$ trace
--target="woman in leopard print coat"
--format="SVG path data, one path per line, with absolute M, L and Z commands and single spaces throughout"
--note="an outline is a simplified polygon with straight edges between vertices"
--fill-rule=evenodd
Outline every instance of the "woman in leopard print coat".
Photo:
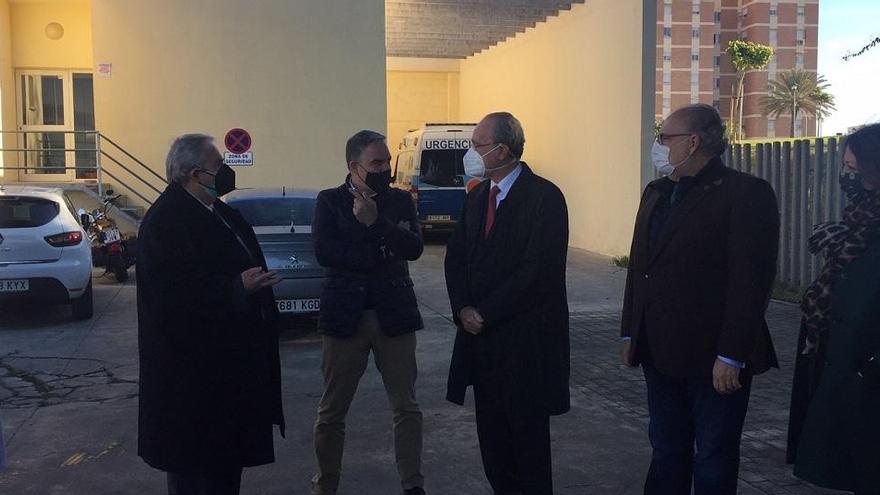
M 846 140 L 840 183 L 849 200 L 843 221 L 819 225 L 809 241 L 811 252 L 823 255 L 826 263 L 818 279 L 807 289 L 802 303 L 803 317 L 791 409 L 789 439 L 789 461 L 795 464 L 794 475 L 823 487 L 854 492 L 858 495 L 880 495 L 880 375 L 880 124 L 864 127 Z

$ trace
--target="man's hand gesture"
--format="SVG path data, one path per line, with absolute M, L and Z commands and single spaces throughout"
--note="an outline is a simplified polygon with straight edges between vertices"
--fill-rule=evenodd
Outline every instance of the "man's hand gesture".
M 241 273 L 241 278 L 245 292 L 249 295 L 265 288 L 273 286 L 279 283 L 281 279 L 277 277 L 277 273 L 273 271 L 266 272 L 260 267 L 254 267 L 248 269 Z

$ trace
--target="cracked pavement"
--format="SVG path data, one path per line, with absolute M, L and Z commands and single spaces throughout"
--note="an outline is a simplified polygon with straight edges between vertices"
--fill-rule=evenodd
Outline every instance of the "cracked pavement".
M 106 278 L 95 280 L 95 318 L 84 323 L 71 320 L 68 307 L 0 306 L 0 412 L 10 468 L 0 475 L 0 492 L 4 495 L 33 494 L 140 494 L 165 492 L 164 474 L 147 467 L 137 456 L 137 347 L 136 292 L 133 280 L 123 285 Z M 572 411 L 551 421 L 556 494 L 639 495 L 650 458 L 643 380 L 639 371 L 625 370 L 617 364 L 618 318 L 625 273 L 601 256 L 571 249 L 568 282 L 572 316 Z M 424 470 L 427 493 L 479 495 L 491 493 L 482 472 L 472 406 L 458 407 L 443 400 L 454 332 L 443 277 L 443 245 L 429 245 L 421 260 L 411 266 L 426 329 L 418 333 L 419 382 L 417 388 L 425 425 Z M 276 463 L 244 471 L 242 494 L 305 494 L 314 468 L 311 435 L 316 406 L 322 392 L 320 341 L 313 336 L 301 337 L 313 323 L 303 319 L 288 321 L 281 344 L 284 407 L 288 425 L 287 439 L 276 436 Z M 783 367 L 756 379 L 743 444 L 742 494 L 816 495 L 829 493 L 797 481 L 783 461 L 793 339 L 797 328 L 797 311 L 790 306 L 773 303 L 769 320 Z M 346 453 L 340 492 L 367 495 L 400 493 L 394 466 L 390 414 L 379 374 L 371 365 L 363 377 L 347 421 Z

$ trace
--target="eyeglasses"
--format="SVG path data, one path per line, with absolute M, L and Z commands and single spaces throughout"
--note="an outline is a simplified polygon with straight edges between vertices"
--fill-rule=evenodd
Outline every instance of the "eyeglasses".
M 475 149 L 481 147 L 489 146 L 497 144 L 498 143 L 489 142 L 491 143 L 477 143 L 472 141 L 472 145 Z
M 200 167 L 196 167 L 196 171 L 201 173 L 205 173 L 212 176 L 213 177 L 215 177 L 219 171 L 220 168 L 225 164 L 225 160 L 222 158 L 218 160 L 218 164 L 217 168 L 218 172 L 212 172 L 207 169 L 208 168 Z
M 689 136 L 693 135 L 691 133 L 669 134 L 662 134 L 662 133 L 657 136 L 656 140 L 660 145 L 664 145 L 668 143 L 668 139 L 678 137 Z

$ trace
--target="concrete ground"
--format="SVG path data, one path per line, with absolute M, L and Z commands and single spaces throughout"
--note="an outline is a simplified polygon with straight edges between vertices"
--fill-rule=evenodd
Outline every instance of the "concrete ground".
M 108 278 L 95 281 L 96 316 L 89 322 L 71 322 L 68 308 L 0 307 L 0 410 L 10 467 L 0 478 L 1 494 L 133 494 L 164 493 L 164 475 L 146 466 L 136 455 L 137 379 L 136 304 L 133 281 L 120 286 Z M 604 257 L 572 249 L 569 264 L 569 283 L 572 318 L 572 412 L 552 420 L 556 494 L 639 494 L 650 457 L 643 381 L 638 370 L 624 370 L 617 362 L 617 325 L 625 273 Z M 471 404 L 461 408 L 445 401 L 445 383 L 454 332 L 442 273 L 443 246 L 433 244 L 412 268 L 426 329 L 418 333 L 419 393 L 425 424 L 424 469 L 428 493 L 481 495 L 491 493 L 482 472 Z M 289 425 L 286 439 L 277 438 L 275 464 L 245 470 L 242 494 L 305 494 L 314 468 L 310 434 L 321 389 L 319 339 L 301 336 L 313 322 L 292 320 L 281 341 L 285 413 Z M 783 367 L 756 379 L 744 440 L 741 494 L 829 494 L 797 481 L 784 464 L 784 444 L 791 365 L 798 315 L 796 307 L 773 303 L 769 317 Z M 386 495 L 400 492 L 394 466 L 390 415 L 378 372 L 369 367 L 350 412 L 341 494 Z

